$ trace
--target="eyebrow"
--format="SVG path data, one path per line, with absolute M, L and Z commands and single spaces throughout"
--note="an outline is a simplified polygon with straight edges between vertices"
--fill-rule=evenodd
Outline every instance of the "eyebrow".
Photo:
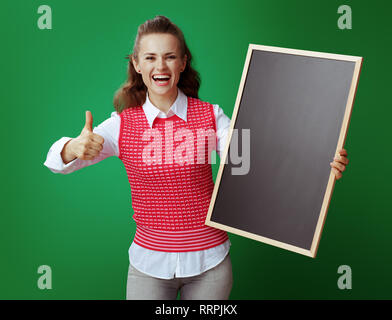
M 154 53 L 146 53 L 142 56 L 151 55 L 157 55 Z M 176 54 L 175 52 L 168 52 L 170 53 L 166 53 L 165 55 Z

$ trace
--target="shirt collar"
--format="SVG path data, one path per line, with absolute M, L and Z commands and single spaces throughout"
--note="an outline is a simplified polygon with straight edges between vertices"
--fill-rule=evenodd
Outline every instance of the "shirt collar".
M 185 121 L 187 121 L 187 97 L 178 87 L 178 92 L 177 97 L 175 101 L 170 108 L 167 114 L 164 113 L 155 106 L 151 102 L 148 95 L 148 90 L 146 93 L 146 100 L 142 107 L 145 114 L 150 127 L 152 128 L 154 121 L 157 117 L 169 117 L 175 114 L 180 118 Z

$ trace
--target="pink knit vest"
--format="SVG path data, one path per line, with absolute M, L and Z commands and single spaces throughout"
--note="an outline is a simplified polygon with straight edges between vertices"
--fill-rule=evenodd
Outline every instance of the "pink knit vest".
M 121 113 L 121 126 L 119 140 L 119 157 L 124 163 L 131 189 L 132 205 L 134 212 L 133 218 L 137 227 L 134 242 L 145 248 L 159 251 L 172 252 L 182 252 L 204 250 L 224 243 L 228 239 L 227 232 L 204 225 L 214 186 L 211 167 L 208 156 L 211 149 L 211 141 L 216 142 L 216 129 L 215 118 L 212 105 L 195 98 L 188 97 L 187 122 L 175 115 L 168 118 L 156 118 L 151 129 L 142 107 L 134 107 L 126 109 Z

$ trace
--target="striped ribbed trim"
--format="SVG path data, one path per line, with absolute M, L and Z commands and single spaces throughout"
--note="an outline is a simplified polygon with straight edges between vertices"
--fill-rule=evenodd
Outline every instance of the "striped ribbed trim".
M 152 250 L 168 252 L 184 252 L 204 250 L 217 246 L 228 240 L 228 236 L 225 231 L 207 226 L 201 228 L 181 231 L 170 231 L 146 228 L 139 225 L 137 225 L 134 241 L 137 244 L 145 248 Z

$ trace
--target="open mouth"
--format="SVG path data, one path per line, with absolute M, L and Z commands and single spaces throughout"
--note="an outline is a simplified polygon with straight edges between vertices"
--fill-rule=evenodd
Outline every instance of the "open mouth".
M 169 76 L 171 75 L 153 75 L 152 77 L 154 81 L 155 81 L 157 85 L 166 85 L 168 84 L 171 77 Z

